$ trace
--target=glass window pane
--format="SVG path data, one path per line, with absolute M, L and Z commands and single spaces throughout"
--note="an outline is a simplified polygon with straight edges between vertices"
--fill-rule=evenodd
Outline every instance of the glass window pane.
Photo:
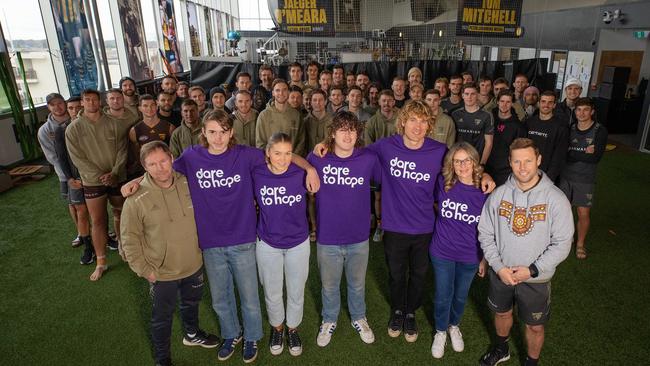
M 261 30 L 266 31 L 271 29 L 275 27 L 275 26 L 272 20 L 270 19 L 260 19 L 260 24 Z
M 105 16 L 100 16 L 100 24 L 105 45 L 106 55 L 108 63 L 110 76 L 112 87 L 119 87 L 119 81 L 122 76 L 119 62 L 117 46 L 116 45 L 115 34 L 112 17 L 110 10 L 108 0 L 97 1 L 98 12 Z M 119 13 L 115 18 L 119 18 Z
M 19 7 L 12 1 L 0 1 L 0 14 L 7 45 L 10 55 L 15 77 L 23 102 L 23 106 L 27 106 L 26 95 L 26 89 L 18 70 L 18 62 L 14 52 L 20 51 L 23 59 L 24 68 L 28 87 L 35 105 L 44 104 L 46 94 L 59 91 L 54 72 L 52 61 L 47 42 L 39 5 L 37 0 L 22 0 Z
M 260 30 L 260 24 L 258 19 L 240 19 L 240 29 L 243 30 Z
M 271 18 L 268 2 L 267 0 L 259 0 L 259 17 L 262 18 Z
M 158 16 L 158 10 L 157 8 L 155 14 L 151 0 L 143 0 L 141 2 L 142 14 L 145 32 L 145 37 L 147 41 L 147 46 L 150 66 L 156 77 L 162 75 L 162 68 L 161 59 L 159 51 L 159 46 L 158 35 L 156 30 L 160 25 L 158 18 L 154 18 L 154 15 Z

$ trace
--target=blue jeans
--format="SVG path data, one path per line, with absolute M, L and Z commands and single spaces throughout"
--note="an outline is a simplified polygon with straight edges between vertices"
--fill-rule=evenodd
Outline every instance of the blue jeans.
M 435 277 L 434 314 L 435 326 L 437 331 L 446 331 L 449 325 L 459 325 L 464 309 L 468 294 L 473 278 L 477 271 L 479 265 L 472 263 L 465 263 L 448 260 L 432 256 L 431 260 L 434 269 Z
M 240 300 L 244 329 L 243 335 L 245 340 L 256 341 L 261 339 L 263 335 L 262 328 L 262 321 L 258 290 L 258 282 L 255 251 L 255 242 L 232 246 L 211 248 L 203 251 L 204 264 L 208 278 L 212 299 L 212 306 L 218 317 L 221 329 L 221 336 L 226 339 L 239 337 L 241 331 L 234 289 L 236 283 Z
M 262 240 L 258 240 L 256 250 L 257 262 L 260 280 L 263 287 L 269 322 L 274 328 L 284 324 L 286 314 L 286 323 L 289 328 L 297 328 L 302 321 L 303 315 L 305 284 L 308 276 L 309 268 L 310 244 L 308 236 L 306 241 L 290 249 L 280 249 L 272 247 Z M 286 313 L 283 301 L 283 286 L 286 281 L 287 296 Z
M 322 286 L 322 317 L 324 322 L 336 322 L 340 311 L 340 285 L 342 274 L 344 270 L 347 281 L 347 294 L 348 308 L 352 322 L 366 317 L 365 290 L 365 280 L 369 254 L 369 242 L 365 241 L 360 243 L 347 245 L 327 245 L 317 244 L 317 256 Z

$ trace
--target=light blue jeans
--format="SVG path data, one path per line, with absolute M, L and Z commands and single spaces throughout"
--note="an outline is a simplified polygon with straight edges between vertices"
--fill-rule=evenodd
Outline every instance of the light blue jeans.
M 449 325 L 458 326 L 462 317 L 468 294 L 474 276 L 477 272 L 479 264 L 469 263 L 464 263 L 431 256 L 431 261 L 433 265 L 435 276 L 434 315 L 435 325 L 437 331 L 446 331 Z
M 283 324 L 285 320 L 285 309 L 283 301 L 283 285 L 286 280 L 287 301 L 286 306 L 286 325 L 290 328 L 296 328 L 302 323 L 304 300 L 304 291 L 309 269 L 310 244 L 308 236 L 304 242 L 290 249 L 280 249 L 272 247 L 259 238 L 256 248 L 258 270 L 264 293 L 269 322 L 274 328 Z
M 347 280 L 347 294 L 348 308 L 351 320 L 356 321 L 366 316 L 365 292 L 365 280 L 369 254 L 369 241 L 347 245 L 327 245 L 317 244 L 317 256 L 322 286 L 322 317 L 324 322 L 336 322 L 340 311 L 340 284 L 343 271 Z
M 261 312 L 258 291 L 258 284 L 255 253 L 255 242 L 232 246 L 211 248 L 203 251 L 203 257 L 212 298 L 212 306 L 218 317 L 221 329 L 221 336 L 226 339 L 239 337 L 241 331 L 234 289 L 236 283 L 240 300 L 244 329 L 244 340 L 255 341 L 259 340 L 263 337 Z

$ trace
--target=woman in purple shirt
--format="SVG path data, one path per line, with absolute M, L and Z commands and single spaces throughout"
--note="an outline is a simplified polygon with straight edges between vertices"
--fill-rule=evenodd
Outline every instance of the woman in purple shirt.
M 266 164 L 257 166 L 253 171 L 255 196 L 259 207 L 259 218 L 257 228 L 258 238 L 256 248 L 257 266 L 264 293 L 269 322 L 272 326 L 269 347 L 272 355 L 280 355 L 284 347 L 284 323 L 286 318 L 288 348 L 291 355 L 296 356 L 302 354 L 302 344 L 297 328 L 303 319 L 304 289 L 308 275 L 310 250 L 309 233 L 306 212 L 306 190 L 304 185 L 305 171 L 292 163 L 292 140 L 286 133 L 277 132 L 270 137 L 266 147 Z M 286 313 L 283 301 L 283 288 L 286 283 L 287 295 Z
M 483 170 L 479 163 L 479 155 L 475 148 L 467 142 L 458 142 L 452 146 L 445 157 L 444 164 L 434 195 L 438 209 L 433 237 L 429 249 L 435 274 L 434 318 L 436 331 L 431 350 L 434 358 L 443 358 L 448 331 L 450 336 L 453 350 L 460 353 L 465 348 L 459 326 L 471 283 L 476 272 L 482 278 L 485 274 L 486 266 L 477 236 L 477 228 L 481 211 L 487 197 L 480 189 L 480 183 Z

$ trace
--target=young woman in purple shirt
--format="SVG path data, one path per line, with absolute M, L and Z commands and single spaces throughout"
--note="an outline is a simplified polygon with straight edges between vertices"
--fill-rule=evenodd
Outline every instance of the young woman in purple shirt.
M 315 197 L 317 216 L 317 254 L 322 286 L 322 321 L 317 338 L 317 344 L 322 347 L 328 345 L 335 330 L 340 309 L 340 284 L 343 272 L 345 272 L 348 308 L 352 325 L 365 343 L 373 343 L 375 338 L 366 318 L 365 287 L 365 279 L 369 255 L 370 207 L 370 180 L 378 181 L 379 171 L 378 157 L 372 151 L 363 148 L 359 136 L 363 136 L 363 125 L 352 112 L 339 112 L 328 127 L 325 142 L 329 153 L 322 157 L 310 154 L 307 159 L 317 170 L 322 182 L 321 188 Z
M 454 351 L 461 352 L 465 349 L 459 326 L 471 283 L 476 273 L 481 277 L 485 276 L 486 266 L 477 236 L 477 228 L 482 208 L 487 198 L 479 188 L 483 169 L 479 163 L 479 155 L 475 148 L 467 142 L 458 142 L 452 146 L 445 157 L 444 164 L 434 195 L 438 205 L 434 234 L 429 249 L 435 274 L 434 318 L 436 331 L 431 350 L 434 358 L 443 358 L 448 331 Z
M 259 218 L 257 228 L 258 238 L 256 248 L 257 266 L 264 293 L 268 317 L 271 327 L 269 347 L 272 355 L 280 355 L 284 348 L 284 324 L 286 319 L 288 349 L 291 355 L 296 356 L 302 354 L 302 343 L 297 330 L 303 318 L 304 290 L 309 268 L 310 245 L 306 209 L 305 171 L 292 163 L 292 140 L 287 134 L 277 132 L 270 137 L 266 147 L 266 164 L 257 166 L 253 171 L 255 195 L 259 209 Z M 286 284 L 287 296 L 286 313 L 283 301 L 283 288 Z

